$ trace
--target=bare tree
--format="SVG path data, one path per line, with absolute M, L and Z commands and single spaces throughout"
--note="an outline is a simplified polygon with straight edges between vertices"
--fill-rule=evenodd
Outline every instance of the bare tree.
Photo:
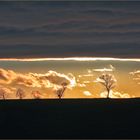
M 16 97 L 20 98 L 18 99 L 23 99 L 25 96 L 25 92 L 20 88 L 19 88 L 16 93 Z
M 98 79 L 97 77 L 97 82 L 101 83 L 104 87 L 105 85 L 105 87 L 107 91 L 107 98 L 109 98 L 109 96 L 111 89 L 115 88 L 116 84 L 116 80 L 114 76 L 110 74 L 102 74 Z
M 2 89 L 0 89 L 0 98 L 4 100 L 6 99 L 5 95 L 5 91 Z
M 63 96 L 68 84 L 65 82 L 64 81 L 61 85 L 61 89 L 60 87 L 56 92 L 56 94 L 60 100 L 62 97 Z
M 40 99 L 41 97 L 40 98 L 41 94 L 39 91 L 32 91 L 32 95 L 34 99 Z

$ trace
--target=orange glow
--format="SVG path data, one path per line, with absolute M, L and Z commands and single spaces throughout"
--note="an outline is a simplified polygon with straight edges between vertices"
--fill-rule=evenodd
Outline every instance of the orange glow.
M 3 68 L 1 65 L 0 72 L 0 88 L 7 95 L 7 99 L 11 99 L 16 98 L 15 93 L 19 87 L 25 91 L 26 95 L 25 99 L 29 98 L 33 98 L 32 93 L 33 91 L 37 91 L 41 94 L 39 98 L 57 98 L 56 94 L 57 90 L 61 88 L 64 81 L 67 85 L 63 98 L 102 98 L 106 97 L 106 88 L 96 81 L 98 77 L 105 73 L 111 74 L 115 76 L 117 81 L 114 89 L 112 89 L 110 97 L 113 98 L 127 98 L 140 97 L 139 90 L 140 92 L 140 77 L 139 79 L 140 72 L 139 65 L 140 59 L 131 59 L 109 58 L 85 58 L 75 57 L 73 58 L 41 58 L 35 59 L 37 58 L 27 59 L 0 59 L 0 63 L 5 67 L 5 64 L 7 64 L 7 68 Z M 8 68 L 14 64 L 14 69 Z M 97 63 L 96 60 L 101 60 Z M 132 69 L 131 64 L 133 67 Z
M 95 61 L 100 60 L 105 61 L 109 60 L 116 61 L 133 61 L 140 62 L 140 59 L 136 58 L 138 59 L 134 58 L 116 58 L 102 57 L 70 57 L 66 58 L 0 58 L 0 61 L 52 61 L 50 60 L 54 61 L 52 60 L 57 61 L 64 60 L 62 61 L 66 60 L 81 61 Z

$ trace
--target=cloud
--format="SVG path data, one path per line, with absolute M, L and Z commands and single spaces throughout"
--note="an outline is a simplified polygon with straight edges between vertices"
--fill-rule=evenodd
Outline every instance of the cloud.
M 48 71 L 48 72 L 44 74 L 34 73 L 26 73 L 28 74 L 18 73 L 11 70 L 0 69 L 0 83 L 3 84 L 8 85 L 12 84 L 17 85 L 22 85 L 26 87 L 30 87 L 43 88 L 56 88 L 56 86 L 61 86 L 61 84 L 65 82 L 68 86 L 68 88 L 74 87 L 76 85 L 76 81 L 74 76 L 71 74 L 66 75 L 64 74 L 58 73 L 54 71 Z
M 14 80 L 16 76 L 16 73 L 13 71 L 12 70 L 8 70 L 0 69 L 0 83 L 7 83 L 7 84 L 11 82 L 13 81 L 11 80 Z
M 90 81 L 83 81 L 84 84 L 88 84 L 92 82 Z
M 109 68 L 96 69 L 93 69 L 93 71 L 98 72 L 111 72 L 115 71 L 115 67 L 113 67 L 110 63 Z
M 125 93 L 115 92 L 111 90 L 110 93 L 110 98 L 131 98 L 129 94 Z M 106 92 L 102 92 L 100 95 L 100 97 L 105 98 L 107 97 L 107 92 L 105 91 Z
M 140 70 L 138 70 L 136 71 L 130 72 L 129 74 L 133 76 L 133 80 L 137 82 L 137 84 L 140 84 Z
M 75 77 L 71 74 L 70 73 L 67 75 L 58 73 L 54 71 L 50 71 L 44 75 L 40 76 L 41 80 L 42 79 L 46 78 L 48 80 L 52 83 L 55 84 L 60 85 L 65 82 L 66 83 L 69 85 L 70 83 L 71 86 L 75 86 L 76 82 L 75 81 Z
M 47 43 L 43 43 L 43 40 L 37 42 L 37 38 L 36 40 L 35 38 L 33 43 L 28 42 L 26 43 L 25 41 L 21 43 L 22 42 L 18 42 L 15 40 L 11 41 L 14 42 L 12 43 L 9 41 L 3 40 L 4 42 L 0 42 L 1 43 L 0 48 L 0 58 L 6 58 L 4 57 L 11 58 L 30 58 L 53 57 L 79 57 L 109 57 L 128 58 L 132 57 L 133 58 L 138 58 L 139 54 L 140 47 L 140 43 L 127 42 L 121 43 L 120 41 L 110 42 L 105 41 L 105 43 L 101 42 L 98 43 L 97 41 L 92 42 L 87 40 L 86 42 L 78 42 L 81 40 L 80 37 L 74 41 L 73 40 L 74 45 L 72 44 L 71 44 L 73 36 L 72 37 L 68 37 L 68 40 L 66 40 L 64 35 L 63 41 L 60 39 L 62 41 L 61 43 L 56 41 L 57 42 L 51 42 L 51 44 Z M 9 44 L 6 45 L 5 42 L 9 43 L 11 44 L 7 45 Z M 132 41 L 130 40 L 126 39 L 129 41 Z M 59 47 L 56 46 L 60 45 L 59 46 Z M 126 50 L 127 47 L 127 52 Z M 79 52 L 80 49 L 80 54 Z
M 86 96 L 92 96 L 92 95 L 89 91 L 85 91 L 82 93 Z
M 93 77 L 95 75 L 91 74 L 84 74 L 82 75 L 78 75 L 79 78 L 84 77 Z
M 131 72 L 128 74 L 135 75 L 139 75 L 140 74 L 140 70 L 136 70 L 138 71 Z
M 77 86 L 80 87 L 85 87 L 87 86 L 83 83 L 78 83 Z
M 139 5 L 135 2 L 131 4 L 127 2 L 121 3 L 121 7 L 116 5 L 116 3 L 109 3 L 105 4 L 96 2 L 87 2 L 83 3 L 79 1 L 80 2 L 68 2 L 70 3 L 60 2 L 58 5 L 57 2 L 50 3 L 46 2 L 39 2 L 38 5 L 32 3 L 28 4 L 23 2 L 22 4 L 14 3 L 9 4 L 7 3 L 0 5 L 0 34 L 1 38 L 0 43 L 0 56 L 1 58 L 6 56 L 11 57 L 64 57 L 85 56 L 106 57 L 104 56 L 115 57 L 139 57 L 140 43 L 139 39 L 140 33 Z
M 13 93 L 15 90 L 15 88 L 8 87 L 0 86 L 0 90 L 5 91 L 3 92 L 10 94 L 8 93 Z

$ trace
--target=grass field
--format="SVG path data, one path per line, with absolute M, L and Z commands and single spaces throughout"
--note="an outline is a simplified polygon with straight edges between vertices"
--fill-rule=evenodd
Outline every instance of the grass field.
M 0 138 L 140 138 L 140 99 L 135 99 L 66 99 L 60 100 L 56 99 L 42 100 L 0 100 Z

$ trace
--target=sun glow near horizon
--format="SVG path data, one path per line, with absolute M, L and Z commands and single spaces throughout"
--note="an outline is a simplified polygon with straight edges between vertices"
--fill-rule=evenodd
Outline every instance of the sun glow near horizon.
M 109 60 L 114 61 L 133 61 L 140 62 L 140 58 L 120 58 L 106 57 L 65 57 L 63 58 L 0 58 L 0 61 L 60 61 L 64 60 L 65 61 L 69 60 L 76 61 L 99 61 L 97 60 L 106 61 L 111 61 Z

